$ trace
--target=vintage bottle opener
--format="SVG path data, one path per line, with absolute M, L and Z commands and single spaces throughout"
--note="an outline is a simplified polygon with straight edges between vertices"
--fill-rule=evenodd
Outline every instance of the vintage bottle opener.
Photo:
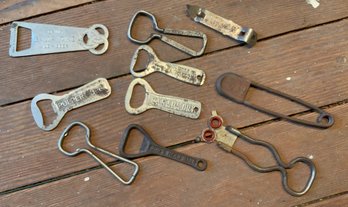
M 152 14 L 146 11 L 140 10 L 133 16 L 129 25 L 127 35 L 130 40 L 136 43 L 141 44 L 147 44 L 154 39 L 157 38 L 175 48 L 192 56 L 198 56 L 202 55 L 206 47 L 207 43 L 207 38 L 205 34 L 201 32 L 195 31 L 183 30 L 165 29 L 159 28 L 157 22 L 156 17 Z M 133 25 L 136 19 L 139 15 L 147 16 L 151 18 L 153 25 L 154 29 L 158 32 L 162 33 L 164 34 L 151 33 L 151 35 L 148 39 L 144 40 L 140 40 L 136 39 L 132 36 L 132 31 Z M 176 35 L 197 38 L 201 38 L 203 41 L 203 45 L 200 51 L 195 51 L 173 40 L 168 38 L 167 36 L 162 34 Z
M 125 98 L 125 107 L 128 113 L 133 114 L 139 114 L 149 109 L 155 108 L 171 113 L 189 118 L 196 119 L 199 117 L 201 110 L 201 104 L 200 102 L 188 99 L 171 96 L 164 95 L 156 93 L 146 81 L 140 78 L 135 78 L 130 84 L 127 91 Z M 131 107 L 130 103 L 134 87 L 138 84 L 145 88 L 145 99 L 143 103 L 140 107 L 136 108 Z
M 323 128 L 328 128 L 332 126 L 334 122 L 334 119 L 332 115 L 317 107 L 300 99 L 281 92 L 262 85 L 238 75 L 233 73 L 225 73 L 218 78 L 216 82 L 216 89 L 219 94 L 224 97 L 230 100 L 257 110 L 275 117 L 281 118 L 295 123 L 314 127 Z M 246 98 L 248 91 L 250 87 L 265 91 L 269 93 L 289 100 L 309 108 L 310 109 L 319 113 L 319 115 L 315 122 L 308 121 L 289 116 L 275 112 L 254 104 L 250 103 Z
M 96 55 L 100 55 L 106 52 L 108 45 L 108 39 L 109 33 L 107 28 L 101 24 L 97 24 L 93 25 L 89 28 L 84 28 L 43 24 L 24 22 L 13 22 L 11 26 L 11 32 L 9 54 L 12 57 L 16 57 L 36 55 L 66 52 L 87 50 Z M 18 30 L 21 27 L 31 30 L 31 44 L 30 48 L 18 51 L 17 48 Z M 100 29 L 102 33 L 99 32 Z
M 305 194 L 311 187 L 315 178 L 316 174 L 316 169 L 314 163 L 309 159 L 305 157 L 297 157 L 292 160 L 288 163 L 283 162 L 278 152 L 275 147 L 271 144 L 267 142 L 260 140 L 254 139 L 248 136 L 243 134 L 236 129 L 230 126 L 223 126 L 223 119 L 218 115 L 216 111 L 212 111 L 212 115 L 208 122 L 208 128 L 202 131 L 201 140 L 195 140 L 198 141 L 203 141 L 209 143 L 216 141 L 219 147 L 223 149 L 228 152 L 230 152 L 243 160 L 249 167 L 258 172 L 262 173 L 266 173 L 276 171 L 280 171 L 282 178 L 282 185 L 286 192 L 293 196 L 301 196 Z M 276 162 L 276 165 L 265 167 L 257 165 L 253 162 L 245 155 L 236 149 L 232 148 L 237 138 L 239 138 L 249 143 L 254 145 L 258 145 L 266 148 L 271 152 L 273 157 Z M 288 175 L 287 170 L 293 168 L 297 163 L 302 163 L 308 166 L 310 170 L 310 175 L 305 186 L 299 191 L 294 190 L 289 186 L 288 181 Z
M 58 143 L 58 147 L 61 152 L 66 155 L 72 157 L 76 156 L 82 153 L 85 153 L 89 155 L 94 159 L 116 178 L 122 182 L 122 183 L 127 185 L 132 183 L 138 173 L 139 169 L 139 168 L 138 164 L 132 161 L 112 153 L 108 151 L 98 147 L 92 144 L 90 137 L 90 129 L 84 123 L 80 122 L 73 122 L 65 128 L 60 137 Z M 87 149 L 83 148 L 77 148 L 75 151 L 71 152 L 65 150 L 63 146 L 64 139 L 68 136 L 69 132 L 74 126 L 78 126 L 84 128 L 86 132 L 86 141 L 89 147 L 104 154 L 122 161 L 134 166 L 134 170 L 131 176 L 128 180 L 123 179 L 122 177 L 115 172 L 104 162 L 91 151 Z
M 130 124 L 126 129 L 120 142 L 119 149 L 120 155 L 127 158 L 137 158 L 146 156 L 151 155 L 157 155 L 171 159 L 176 161 L 190 166 L 200 171 L 204 171 L 207 167 L 207 162 L 206 160 L 194 157 L 177 152 L 161 146 L 154 142 L 150 135 L 140 126 L 136 124 Z M 126 152 L 127 143 L 131 130 L 136 130 L 140 132 L 143 136 L 142 144 L 139 153 L 134 153 L 130 154 Z
M 203 8 L 197 6 L 191 5 L 187 5 L 187 16 L 196 22 L 198 22 L 219 32 L 236 40 L 244 42 L 251 46 L 255 45 L 257 40 L 257 36 L 256 32 L 252 29 L 247 27 L 243 27 L 237 24 L 230 20 L 228 20 L 209 11 Z
M 169 76 L 182 81 L 188 83 L 195 85 L 203 85 L 206 76 L 204 71 L 191 67 L 183 65 L 165 62 L 159 60 L 151 47 L 146 45 L 142 45 L 137 49 L 132 58 L 130 69 L 131 74 L 135 77 L 140 78 L 144 77 L 154 72 L 160 72 L 165 74 Z M 147 52 L 149 56 L 149 60 L 145 70 L 140 72 L 133 71 L 137 61 L 138 55 L 141 50 L 143 50 Z
M 111 94 L 111 88 L 108 82 L 105 78 L 99 78 L 95 80 L 62 96 L 58 96 L 47 94 L 39 94 L 34 97 L 31 103 L 31 109 L 33 117 L 38 127 L 45 131 L 49 131 L 55 128 L 59 123 L 66 113 L 71 110 L 106 98 Z M 44 124 L 44 120 L 40 109 L 36 103 L 44 100 L 50 100 L 52 101 L 51 105 L 54 111 L 57 115 L 57 117 L 52 123 L 47 126 Z

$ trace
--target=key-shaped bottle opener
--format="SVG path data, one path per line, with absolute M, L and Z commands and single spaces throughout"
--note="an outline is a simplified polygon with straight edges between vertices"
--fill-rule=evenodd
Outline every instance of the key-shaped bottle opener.
M 132 58 L 130 69 L 131 74 L 135 77 L 140 78 L 144 77 L 154 72 L 160 72 L 172 77 L 181 81 L 195 85 L 203 85 L 206 76 L 203 70 L 183 65 L 160 61 L 151 47 L 147 45 L 141 45 L 135 52 Z M 149 60 L 145 70 L 139 72 L 133 71 L 137 61 L 138 55 L 141 50 L 143 50 L 147 52 L 149 56 Z
M 136 176 L 139 170 L 139 168 L 138 164 L 130 160 L 126 159 L 125 158 L 112 153 L 93 144 L 92 143 L 90 137 L 90 130 L 87 125 L 81 122 L 73 122 L 65 128 L 60 137 L 58 143 L 58 149 L 64 154 L 70 157 L 73 157 L 78 155 L 82 153 L 85 153 L 89 155 L 94 159 L 116 178 L 124 184 L 128 185 L 132 183 Z M 64 140 L 68 135 L 70 130 L 75 126 L 79 126 L 85 129 L 86 133 L 86 139 L 87 145 L 93 149 L 118 160 L 120 160 L 133 166 L 134 170 L 131 176 L 128 180 L 126 180 L 119 175 L 114 171 L 104 162 L 90 150 L 85 148 L 77 148 L 74 152 L 70 152 L 64 149 L 63 144 L 64 144 Z
M 39 94 L 35 96 L 31 103 L 31 109 L 33 117 L 38 127 L 46 131 L 50 131 L 56 127 L 67 112 L 73 109 L 92 103 L 108 97 L 111 93 L 111 88 L 108 82 L 105 78 L 99 78 L 95 80 L 62 96 L 57 96 L 49 94 Z M 51 105 L 55 113 L 57 114 L 57 118 L 50 124 L 46 126 L 44 122 L 44 119 L 40 109 L 37 104 L 38 102 L 45 100 L 52 100 Z
M 121 139 L 119 147 L 120 155 L 127 158 L 137 158 L 146 156 L 151 155 L 157 155 L 171 159 L 190 166 L 200 171 L 204 171 L 207 167 L 207 162 L 206 160 L 194 157 L 177 152 L 161 146 L 154 142 L 150 135 L 140 126 L 136 124 L 130 124 L 126 129 Z M 131 153 L 133 154 L 126 153 L 127 142 L 129 137 L 132 130 L 136 130 L 140 132 L 144 136 L 143 139 L 142 144 L 140 148 L 139 153 Z
M 188 99 L 160 94 L 156 93 L 151 87 L 148 82 L 140 78 L 135 78 L 130 84 L 127 91 L 125 98 L 125 107 L 128 113 L 133 114 L 139 114 L 149 109 L 155 108 L 171 113 L 189 118 L 196 119 L 199 117 L 201 110 L 201 104 L 200 102 Z M 145 98 L 143 104 L 137 108 L 133 108 L 130 103 L 134 87 L 138 84 L 143 86 L 145 90 Z
M 107 28 L 101 24 L 95 24 L 88 28 L 84 28 L 43 24 L 24 22 L 13 22 L 11 26 L 11 32 L 9 54 L 12 57 L 28 56 L 45 54 L 87 50 L 96 55 L 100 55 L 106 52 L 108 45 L 108 39 L 109 33 Z M 30 48 L 18 51 L 17 52 L 18 29 L 21 27 L 31 30 L 31 44 Z M 101 34 L 98 29 L 102 31 Z
M 251 28 L 241 26 L 237 24 L 230 20 L 226 19 L 211 12 L 203 8 L 197 6 L 191 5 L 187 5 L 187 16 L 196 22 L 198 22 L 219 32 L 236 40 L 244 42 L 251 46 L 255 45 L 257 39 L 257 35 L 255 31 Z

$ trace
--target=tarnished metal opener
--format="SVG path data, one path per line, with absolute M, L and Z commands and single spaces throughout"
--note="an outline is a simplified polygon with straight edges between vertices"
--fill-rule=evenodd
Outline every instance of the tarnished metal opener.
M 238 103 L 243 104 L 251 108 L 255 109 L 264 113 L 296 123 L 313 127 L 323 128 L 327 128 L 332 126 L 334 122 L 334 119 L 332 115 L 317 107 L 300 99 L 281 92 L 257 83 L 253 81 L 247 79 L 239 75 L 232 73 L 225 73 L 218 78 L 216 82 L 216 89 L 219 94 L 224 97 L 230 100 Z M 257 105 L 253 104 L 246 100 L 247 93 L 250 87 L 265 91 L 269 93 L 289 100 L 295 102 L 308 108 L 320 114 L 319 115 L 316 120 L 316 122 L 314 122 L 303 120 L 272 111 Z
M 66 52 L 87 50 L 96 55 L 100 55 L 106 52 L 108 45 L 108 39 L 109 33 L 107 28 L 101 24 L 95 24 L 88 28 L 84 28 L 43 24 L 24 22 L 13 22 L 11 25 L 11 32 L 9 54 L 12 57 L 28 56 L 45 54 Z M 31 44 L 30 48 L 19 51 L 17 50 L 18 30 L 20 27 L 28 29 L 31 31 Z M 102 33 L 99 32 L 100 29 Z
M 129 25 L 127 35 L 130 40 L 136 43 L 141 44 L 146 44 L 153 40 L 153 39 L 157 38 L 175 48 L 192 56 L 198 56 L 202 55 L 206 47 L 207 43 L 207 38 L 205 34 L 201 32 L 196 31 L 182 30 L 177 30 L 166 28 L 167 29 L 159 28 L 159 27 L 155 16 L 152 14 L 146 11 L 141 10 L 137 12 L 136 12 L 134 16 L 133 16 Z M 147 16 L 151 18 L 153 24 L 154 30 L 164 34 L 151 33 L 150 37 L 145 40 L 141 40 L 135 39 L 132 35 L 132 31 L 133 25 L 136 19 L 139 15 Z M 201 50 L 197 51 L 195 51 L 171 39 L 164 35 L 163 34 L 175 35 L 191 37 L 196 38 L 200 38 L 203 40 L 203 44 Z
M 230 152 L 243 160 L 249 167 L 258 172 L 262 173 L 266 173 L 275 171 L 279 171 L 282 176 L 282 185 L 286 192 L 293 196 L 301 196 L 305 194 L 311 187 L 314 181 L 316 174 L 316 169 L 314 163 L 309 159 L 305 157 L 297 157 L 292 160 L 288 163 L 284 163 L 280 157 L 279 153 L 273 145 L 267 142 L 261 140 L 257 140 L 243 134 L 236 129 L 230 126 L 223 126 L 223 119 L 218 115 L 216 111 L 212 111 L 212 115 L 209 120 L 208 123 L 209 128 L 202 131 L 201 140 L 210 143 L 216 141 L 219 147 L 220 147 L 228 152 Z M 276 165 L 265 167 L 257 165 L 251 161 L 248 157 L 236 149 L 232 148 L 237 138 L 239 138 L 249 143 L 254 145 L 258 145 L 267 148 L 271 152 L 276 162 Z M 310 175 L 305 185 L 302 190 L 298 191 L 294 190 L 289 186 L 288 181 L 288 177 L 287 170 L 293 168 L 296 163 L 302 163 L 308 166 L 310 170 Z
M 31 109 L 34 120 L 38 127 L 43 130 L 48 131 L 54 129 L 59 123 L 66 113 L 71 110 L 106 98 L 111 94 L 111 88 L 108 82 L 105 78 L 99 78 L 66 94 L 61 96 L 57 96 L 49 94 L 39 94 L 32 99 L 31 105 Z M 49 126 L 45 125 L 43 116 L 40 109 L 37 104 L 38 102 L 48 100 L 52 101 L 51 105 L 54 111 L 57 115 L 57 117 Z
M 187 16 L 196 22 L 198 22 L 219 32 L 236 40 L 244 42 L 251 46 L 255 45 L 257 39 L 257 35 L 255 31 L 251 28 L 241 26 L 237 24 L 230 20 L 228 20 L 209 11 L 205 9 L 198 6 L 192 5 L 187 5 Z
M 125 107 L 128 113 L 133 114 L 139 114 L 149 109 L 155 108 L 171 113 L 189 118 L 196 119 L 199 117 L 201 110 L 201 104 L 200 102 L 188 99 L 160 94 L 156 93 L 151 87 L 148 82 L 140 78 L 135 78 L 130 84 L 127 91 L 125 98 Z M 137 108 L 133 108 L 130 104 L 131 99 L 134 87 L 138 84 L 143 86 L 145 90 L 145 98 L 143 104 Z
M 146 156 L 151 155 L 157 155 L 171 159 L 176 161 L 190 166 L 200 171 L 204 171 L 207 167 L 207 162 L 206 160 L 194 157 L 181 153 L 177 152 L 161 146 L 154 142 L 150 135 L 139 125 L 135 124 L 130 124 L 125 130 L 119 146 L 120 155 L 127 158 L 137 158 Z M 127 142 L 129 137 L 132 130 L 136 130 L 140 132 L 143 136 L 142 144 L 140 148 L 139 153 L 132 153 L 130 154 L 126 152 Z
M 146 45 L 142 45 L 137 49 L 132 58 L 130 69 L 131 74 L 135 77 L 140 78 L 145 77 L 145 76 L 157 71 L 165 74 L 169 76 L 182 81 L 188 83 L 195 85 L 203 85 L 206 76 L 203 70 L 183 65 L 160 61 L 151 47 Z M 133 71 L 137 61 L 138 55 L 141 50 L 143 50 L 147 52 L 149 56 L 149 60 L 145 70 L 140 72 Z
M 139 168 L 138 164 L 132 161 L 112 153 L 108 151 L 98 147 L 93 144 L 92 143 L 90 137 L 90 129 L 84 123 L 76 121 L 67 126 L 62 133 L 59 139 L 58 143 L 58 147 L 61 152 L 66 155 L 72 157 L 76 156 L 82 153 L 85 153 L 89 155 L 94 159 L 116 178 L 124 184 L 128 185 L 132 183 L 136 176 L 139 170 Z M 83 148 L 77 148 L 75 151 L 71 152 L 65 150 L 63 146 L 64 140 L 68 135 L 70 130 L 75 126 L 83 127 L 86 132 L 86 141 L 89 147 L 104 154 L 122 161 L 134 166 L 134 170 L 131 176 L 128 180 L 123 179 L 122 177 L 115 172 L 104 162 L 92 152 L 90 150 Z

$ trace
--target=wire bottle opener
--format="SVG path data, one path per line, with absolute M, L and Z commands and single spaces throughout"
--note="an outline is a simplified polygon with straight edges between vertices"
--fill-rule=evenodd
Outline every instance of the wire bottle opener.
M 39 94 L 32 99 L 31 105 L 31 109 L 34 120 L 38 127 L 43 130 L 48 131 L 52 130 L 56 127 L 67 112 L 71 110 L 106 98 L 111 94 L 111 90 L 110 86 L 105 78 L 99 78 L 66 94 L 61 96 L 57 96 L 49 94 Z M 57 115 L 57 117 L 52 123 L 47 126 L 44 124 L 44 120 L 41 112 L 39 107 L 38 107 L 37 103 L 44 100 L 52 100 L 51 105 L 54 111 Z
M 207 162 L 206 160 L 194 157 L 181 153 L 172 150 L 161 146 L 154 142 L 150 135 L 139 125 L 135 124 L 131 124 L 126 128 L 122 138 L 121 139 L 119 147 L 120 155 L 127 158 L 137 158 L 146 156 L 151 155 L 157 155 L 168 158 L 173 160 L 190 166 L 200 171 L 204 171 L 207 167 Z M 136 130 L 140 132 L 143 136 L 142 145 L 141 145 L 139 153 L 130 153 L 132 154 L 126 152 L 127 142 L 129 137 L 132 130 Z
M 103 24 L 95 24 L 88 28 L 84 28 L 43 24 L 24 22 L 13 22 L 11 26 L 11 30 L 9 54 L 12 57 L 28 56 L 45 54 L 66 52 L 87 50 L 96 55 L 100 55 L 106 52 L 108 45 L 108 37 L 109 35 L 108 30 Z M 17 51 L 18 28 L 21 27 L 31 30 L 31 47 L 23 50 Z M 102 30 L 101 34 L 98 29 Z
M 249 107 L 270 115 L 276 117 L 284 119 L 295 123 L 309 126 L 313 127 L 324 128 L 328 128 L 332 126 L 334 122 L 334 119 L 332 115 L 317 107 L 298 98 L 289 95 L 284 93 L 262 85 L 238 75 L 233 73 L 225 73 L 218 78 L 216 82 L 216 89 L 219 94 L 224 97 L 239 104 L 243 104 Z M 319 115 L 315 122 L 308 121 L 289 116 L 275 112 L 254 104 L 250 103 L 246 98 L 248 91 L 251 87 L 268 92 L 269 93 L 289 100 L 295 102 L 308 108 L 320 114 Z
M 255 45 L 257 40 L 257 36 L 256 32 L 252 29 L 247 27 L 243 27 L 237 24 L 230 20 L 228 20 L 209 11 L 203 8 L 197 6 L 191 5 L 187 5 L 187 16 L 196 22 L 198 22 L 219 32 L 236 40 L 244 42 L 251 46 Z
M 125 98 L 125 107 L 128 113 L 133 114 L 139 114 L 149 109 L 156 108 L 167 112 L 186 117 L 193 119 L 197 119 L 199 117 L 201 110 L 201 104 L 200 102 L 188 99 L 160 94 L 156 93 L 151 87 L 148 82 L 140 78 L 135 78 L 130 84 L 127 91 Z M 143 86 L 145 90 L 145 98 L 143 104 L 137 108 L 133 108 L 130 104 L 131 99 L 134 87 L 138 84 Z
M 305 157 L 297 157 L 292 160 L 288 163 L 284 163 L 275 147 L 271 144 L 267 142 L 260 140 L 254 139 L 248 136 L 243 134 L 236 129 L 230 126 L 223 126 L 223 119 L 218 115 L 216 111 L 212 111 L 212 115 L 208 122 L 208 128 L 203 131 L 200 139 L 195 141 L 203 141 L 209 143 L 216 141 L 219 147 L 223 149 L 228 152 L 230 152 L 243 160 L 249 167 L 258 172 L 262 173 L 266 173 L 276 171 L 280 171 L 282 178 L 282 185 L 286 192 L 293 196 L 301 196 L 305 194 L 311 187 L 315 178 L 316 174 L 316 169 L 314 163 L 309 159 Z M 250 160 L 247 156 L 237 150 L 233 148 L 233 146 L 237 138 L 254 145 L 258 145 L 267 148 L 271 152 L 276 162 L 276 165 L 265 167 L 257 165 Z M 288 177 L 287 170 L 293 168 L 295 164 L 300 162 L 308 166 L 310 170 L 310 175 L 305 186 L 300 191 L 296 191 L 291 188 L 288 183 Z
M 80 122 L 73 122 L 65 128 L 60 137 L 58 143 L 58 147 L 61 152 L 66 155 L 72 157 L 76 156 L 82 153 L 85 153 L 89 155 L 94 159 L 116 178 L 122 182 L 122 183 L 127 185 L 132 183 L 136 176 L 139 170 L 139 168 L 138 164 L 132 161 L 112 153 L 108 151 L 98 147 L 92 144 L 90 137 L 90 129 L 84 123 Z M 115 172 L 104 162 L 94 154 L 94 153 L 87 149 L 83 148 L 77 148 L 75 151 L 71 152 L 65 150 L 63 146 L 64 142 L 64 139 L 68 136 L 69 132 L 74 126 L 78 126 L 83 128 L 86 132 L 86 141 L 89 147 L 93 148 L 93 149 L 111 157 L 115 158 L 122 161 L 134 166 L 134 171 L 128 181 L 124 179 Z
M 183 65 L 165 62 L 159 60 L 151 47 L 146 45 L 142 45 L 137 49 L 132 58 L 130 69 L 131 74 L 135 77 L 140 78 L 145 77 L 145 76 L 157 71 L 184 82 L 189 83 L 195 85 L 203 85 L 206 76 L 203 70 Z M 141 50 L 143 50 L 147 52 L 149 56 L 149 60 L 145 70 L 141 72 L 133 71 L 137 61 L 138 55 Z
M 177 30 L 166 28 L 167 29 L 159 28 L 159 27 L 155 16 L 152 14 L 146 11 L 141 10 L 137 12 L 136 12 L 134 16 L 133 16 L 129 25 L 127 35 L 130 40 L 136 43 L 141 44 L 146 44 L 153 40 L 153 39 L 157 38 L 175 48 L 192 56 L 198 56 L 202 55 L 206 47 L 207 43 L 207 38 L 205 34 L 201 32 L 196 31 L 182 30 Z M 133 25 L 136 19 L 136 18 L 141 15 L 150 17 L 152 21 L 154 29 L 158 32 L 163 33 L 164 34 L 151 33 L 150 37 L 145 40 L 141 40 L 135 39 L 132 35 L 132 31 Z M 203 44 L 202 48 L 198 51 L 195 51 L 173 40 L 168 38 L 167 36 L 162 34 L 177 35 L 197 38 L 201 38 L 203 40 Z

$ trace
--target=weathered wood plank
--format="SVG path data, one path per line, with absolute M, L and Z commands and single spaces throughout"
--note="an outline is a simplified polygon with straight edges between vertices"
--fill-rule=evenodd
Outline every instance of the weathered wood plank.
M 103 169 L 96 170 L 76 176 L 43 185 L 4 196 L 0 198 L 2 205 L 7 207 L 16 206 L 83 206 L 87 203 L 91 206 L 228 206 L 288 206 L 306 202 L 343 191 L 348 188 L 348 168 L 346 160 L 348 153 L 348 142 L 346 136 L 348 132 L 348 122 L 345 118 L 348 114 L 348 105 L 346 104 L 328 110 L 336 116 L 336 123 L 331 129 L 323 130 L 304 128 L 285 122 L 278 122 L 244 130 L 243 133 L 272 143 L 279 151 L 284 160 L 288 161 L 297 156 L 312 157 L 317 166 L 318 174 L 312 189 L 305 195 L 301 197 L 293 197 L 285 193 L 281 186 L 279 173 L 269 173 L 263 174 L 252 171 L 238 158 L 221 150 L 213 144 L 199 144 L 191 145 L 181 148 L 182 152 L 207 159 L 209 163 L 208 169 L 203 172 L 196 171 L 191 168 L 164 158 L 154 157 L 138 160 L 141 167 L 140 175 L 131 186 L 124 186 L 114 179 Z M 253 147 L 238 141 L 237 148 L 242 150 L 258 163 L 264 165 L 268 165 L 274 162 L 268 151 Z M 299 188 L 304 181 L 308 173 L 308 168 L 298 166 L 295 171 L 290 171 L 290 184 Z M 309 114 L 304 117 L 316 118 L 314 114 Z M 125 172 L 119 164 L 116 169 Z M 64 158 L 68 160 L 72 158 Z
M 322 200 L 324 201 L 314 203 L 308 206 L 313 207 L 339 207 L 346 206 L 348 203 L 348 194 L 344 194 L 333 198 L 327 199 Z
M 32 97 L 41 92 L 52 92 L 74 87 L 89 81 L 97 77 L 113 77 L 128 73 L 130 59 L 137 46 L 127 39 L 126 33 L 130 19 L 137 10 L 142 9 L 153 12 L 158 18 L 160 26 L 177 29 L 184 29 L 199 30 L 207 33 L 209 40 L 207 52 L 230 47 L 238 43 L 190 20 L 185 14 L 185 7 L 186 1 L 173 1 L 167 0 L 154 3 L 147 0 L 140 1 L 104 1 L 32 19 L 29 21 L 36 22 L 86 27 L 96 23 L 103 23 L 109 28 L 111 35 L 109 39 L 110 43 L 109 51 L 101 56 L 95 56 L 86 51 L 81 52 L 19 58 L 10 58 L 7 53 L 9 44 L 1 44 L 0 49 L 0 57 L 2 61 L 2 70 L 0 70 L 0 86 L 1 90 L 0 99 L 0 105 L 6 104 Z M 201 1 L 195 1 L 190 3 L 204 6 L 215 12 L 240 24 L 252 27 L 259 33 L 259 37 L 263 38 L 346 17 L 347 1 L 343 0 L 321 2 L 318 8 L 314 9 L 304 1 L 280 1 L 274 0 L 265 2 L 249 0 L 235 0 L 227 2 Z M 153 41 L 152 45 L 164 61 L 174 61 L 189 57 L 182 53 L 159 41 Z M 3 26 L 0 32 L 3 41 L 9 43 L 9 26 Z M 146 36 L 149 32 L 142 28 L 136 28 L 135 32 Z M 183 43 L 190 45 L 194 43 L 184 38 Z M 257 44 L 251 51 L 261 47 Z M 292 42 L 288 42 L 290 48 Z
M 172 79 L 159 74 L 154 74 L 146 78 L 157 92 L 165 94 L 195 99 L 203 102 L 203 111 L 199 120 L 192 120 L 172 115 L 156 110 L 148 111 L 138 116 L 131 116 L 124 110 L 124 98 L 131 76 L 124 76 L 111 81 L 113 92 L 111 96 L 107 99 L 71 112 L 65 117 L 57 129 L 49 133 L 40 131 L 35 125 L 30 112 L 30 102 L 25 102 L 0 109 L 0 117 L 7 117 L 0 120 L 0 169 L 1 191 L 36 182 L 95 166 L 95 162 L 83 156 L 75 159 L 65 159 L 56 148 L 57 139 L 64 127 L 73 120 L 81 120 L 91 126 L 96 144 L 113 151 L 117 150 L 118 140 L 125 127 L 130 123 L 138 123 L 147 128 L 156 141 L 166 146 L 193 139 L 201 130 L 210 114 L 211 109 L 216 109 L 223 114 L 227 122 L 239 127 L 270 119 L 269 117 L 226 100 L 216 94 L 214 87 L 215 79 L 224 72 L 233 71 L 259 82 L 301 98 L 319 106 L 337 102 L 348 97 L 348 85 L 346 78 L 348 74 L 347 51 L 346 46 L 347 40 L 348 20 L 339 22 L 261 42 L 258 47 L 252 50 L 242 47 L 224 51 L 200 58 L 181 62 L 184 64 L 204 69 L 208 77 L 205 85 L 201 87 L 195 87 Z M 254 97 L 253 101 L 283 113 L 290 114 L 304 110 L 303 108 L 260 93 L 253 93 Z M 80 145 L 85 142 L 81 138 L 75 145 Z M 289 82 L 286 77 L 292 77 Z
M 0 1 L 0 24 L 3 24 L 12 21 L 30 17 L 33 16 L 55 11 L 83 4 L 84 3 L 90 2 L 93 0 L 48 0 L 50 1 L 44 0 L 13 0 L 9 1 Z

